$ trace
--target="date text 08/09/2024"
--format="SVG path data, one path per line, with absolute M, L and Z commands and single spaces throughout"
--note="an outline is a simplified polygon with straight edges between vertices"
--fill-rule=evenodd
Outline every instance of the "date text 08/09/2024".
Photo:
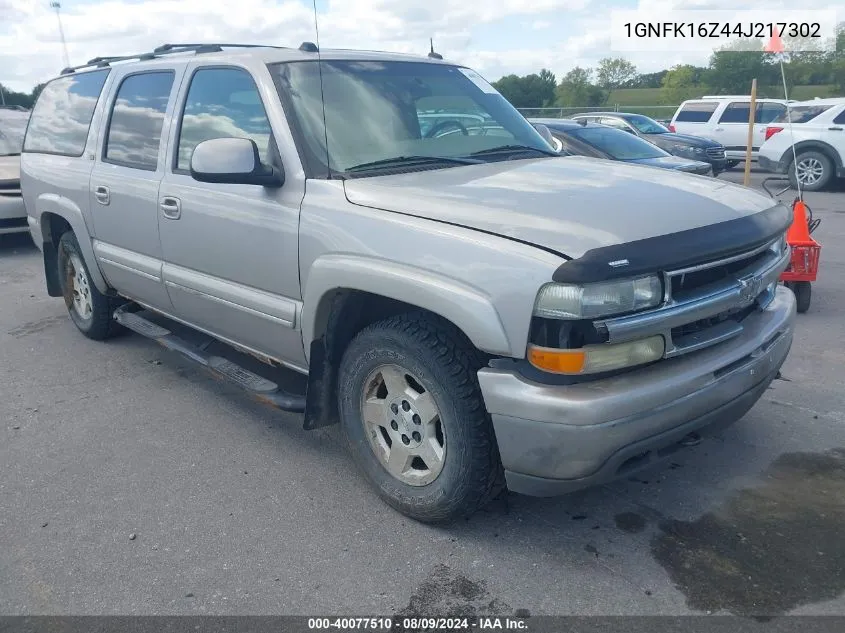
M 525 619 L 510 617 L 482 617 L 468 618 L 460 617 L 450 618 L 428 617 L 409 617 L 397 618 L 377 617 L 371 618 L 352 617 L 348 618 L 308 618 L 308 630 L 345 631 L 351 631 L 372 630 L 408 632 L 417 631 L 466 631 L 501 630 L 528 631 L 528 625 Z
M 756 22 L 752 23 L 704 22 L 673 22 L 628 22 L 624 24 L 625 36 L 629 38 L 705 38 L 709 39 L 734 38 L 770 38 L 774 36 L 793 38 L 823 38 L 821 24 L 817 22 Z

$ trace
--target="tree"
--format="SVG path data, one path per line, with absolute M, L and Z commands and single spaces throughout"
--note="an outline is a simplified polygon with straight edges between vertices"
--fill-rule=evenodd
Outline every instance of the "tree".
M 556 90 L 556 105 L 563 107 L 576 107 L 601 105 L 606 100 L 606 93 L 600 88 L 591 83 L 592 70 L 579 67 L 575 67 L 564 76 Z
M 31 95 L 14 91 L 0 84 L 0 104 L 4 104 L 7 106 L 21 106 L 25 108 L 31 108 L 33 101 Z
M 550 70 L 542 69 L 539 74 L 532 74 L 521 77 L 513 74 L 503 77 L 492 84 L 515 108 L 531 108 L 548 106 L 554 102 L 555 97 L 556 77 Z
M 599 87 L 609 91 L 619 87 L 623 84 L 634 79 L 637 75 L 637 70 L 635 65 L 629 61 L 623 58 L 604 58 L 599 61 L 596 73 L 597 83 Z
M 764 52 L 762 41 L 754 39 L 738 39 L 719 50 L 715 51 L 711 57 L 708 71 L 704 79 L 713 92 L 719 94 L 749 94 L 752 79 L 756 78 L 759 85 L 765 86 L 778 83 L 780 78 L 777 64 L 772 63 L 772 56 Z
M 701 81 L 702 69 L 688 64 L 675 66 L 665 74 L 662 82 L 661 99 L 665 104 L 676 105 L 687 99 L 694 98 L 704 91 Z

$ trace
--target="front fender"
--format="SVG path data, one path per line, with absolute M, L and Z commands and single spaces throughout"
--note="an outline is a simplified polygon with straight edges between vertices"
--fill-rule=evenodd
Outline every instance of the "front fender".
M 396 300 L 429 310 L 450 321 L 460 329 L 479 350 L 496 355 L 510 355 L 511 347 L 499 315 L 489 298 L 478 289 L 448 277 L 390 261 L 353 255 L 333 254 L 318 258 L 311 266 L 304 291 L 301 327 L 306 355 L 310 355 L 311 342 L 316 338 L 318 311 L 324 297 L 338 289 L 358 290 Z
M 81 210 L 69 198 L 52 193 L 44 193 L 37 197 L 35 204 L 36 227 L 31 227 L 32 237 L 40 237 L 40 243 L 51 242 L 57 243 L 61 235 L 52 235 L 52 224 L 49 214 L 60 217 L 68 223 L 75 234 L 78 242 L 92 281 L 99 291 L 104 294 L 108 292 L 109 288 L 99 268 L 93 249 L 89 228 L 86 223 Z

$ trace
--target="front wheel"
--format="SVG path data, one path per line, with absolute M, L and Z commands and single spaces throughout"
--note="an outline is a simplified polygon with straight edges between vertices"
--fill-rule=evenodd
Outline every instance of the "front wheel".
M 58 266 L 59 280 L 64 299 L 71 319 L 80 331 L 89 338 L 96 340 L 103 340 L 113 335 L 119 330 L 119 326 L 113 319 L 114 306 L 112 300 L 100 292 L 91 280 L 91 276 L 83 257 L 75 234 L 69 230 L 61 236 L 58 247 Z
M 726 169 L 732 169 L 738 165 L 740 161 L 738 160 L 728 160 L 726 164 Z
M 338 399 L 342 423 L 353 457 L 383 499 L 391 506 L 414 519 L 425 522 L 447 522 L 472 513 L 487 503 L 503 486 L 502 469 L 491 421 L 483 402 L 476 374 L 480 366 L 477 353 L 455 328 L 427 314 L 411 313 L 388 318 L 362 330 L 345 351 L 340 367 Z

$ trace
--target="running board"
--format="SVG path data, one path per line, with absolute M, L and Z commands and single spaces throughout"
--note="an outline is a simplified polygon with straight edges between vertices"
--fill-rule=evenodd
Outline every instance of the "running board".
M 304 395 L 291 394 L 283 390 L 274 382 L 258 375 L 225 358 L 207 354 L 203 348 L 195 345 L 175 335 L 167 329 L 158 325 L 134 312 L 128 311 L 134 308 L 130 303 L 117 309 L 114 313 L 114 319 L 123 326 L 130 330 L 155 341 L 167 349 L 181 354 L 190 360 L 202 366 L 211 372 L 226 379 L 240 387 L 260 401 L 285 411 L 301 413 L 305 410 L 306 399 Z

